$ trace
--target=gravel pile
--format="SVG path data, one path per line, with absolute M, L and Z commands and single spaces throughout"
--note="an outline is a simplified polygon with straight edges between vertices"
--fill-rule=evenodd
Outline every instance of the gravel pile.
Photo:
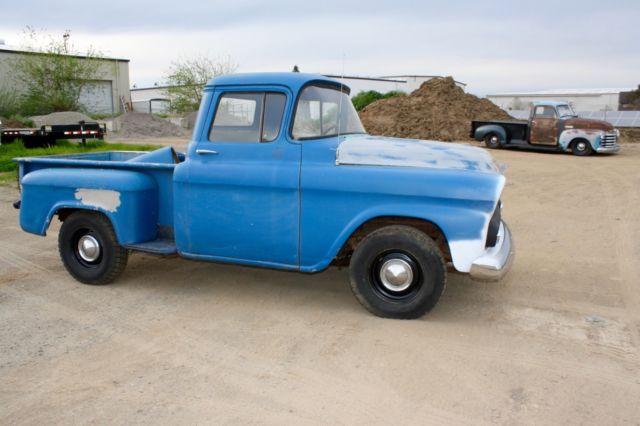
M 21 121 L 13 118 L 7 119 L 3 117 L 0 117 L 0 121 L 2 128 L 6 128 L 4 129 L 10 128 L 14 129 L 25 128 L 29 128 Z
M 360 112 L 360 117 L 367 132 L 373 135 L 380 135 L 397 137 L 451 141 L 465 140 L 469 139 L 471 120 L 514 120 L 510 115 L 487 99 L 478 97 L 464 92 L 450 76 L 443 78 L 434 78 L 422 84 L 420 88 L 406 96 L 379 100 L 369 105 Z
M 35 116 L 29 118 L 34 122 L 34 127 L 40 127 L 43 125 L 53 125 L 76 124 L 80 121 L 93 122 L 96 121 L 86 115 L 79 112 L 69 111 L 64 112 L 55 112 L 47 115 Z
M 135 138 L 158 137 L 181 137 L 188 136 L 188 131 L 161 118 L 145 113 L 129 112 L 116 118 L 117 124 L 114 128 L 116 128 L 120 130 L 112 132 L 113 137 L 120 138 Z

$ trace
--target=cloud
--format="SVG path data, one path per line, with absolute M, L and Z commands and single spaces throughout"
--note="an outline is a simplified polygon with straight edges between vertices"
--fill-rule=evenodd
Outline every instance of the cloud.
M 634 1 L 602 2 L 588 1 L 488 2 L 460 1 L 455 3 L 398 1 L 367 4 L 341 1 L 305 2 L 294 1 L 264 2 L 199 2 L 188 0 L 181 2 L 110 2 L 108 7 L 86 4 L 80 7 L 69 1 L 56 2 L 56 6 L 36 0 L 26 7 L 19 4 L 3 12 L 6 22 L 46 22 L 53 34 L 70 28 L 77 43 L 94 46 L 111 56 L 130 58 L 130 81 L 140 86 L 162 81 L 172 61 L 199 54 L 230 57 L 240 65 L 240 72 L 289 70 L 297 63 L 303 71 L 358 75 L 411 74 L 448 74 L 469 84 L 470 90 L 479 93 L 502 90 L 527 90 L 559 87 L 636 86 L 640 64 L 640 29 L 634 20 L 640 13 L 640 3 Z M 15 27 L 9 30 L 15 35 L 21 30 Z M 10 41 L 7 33 L 0 35 Z

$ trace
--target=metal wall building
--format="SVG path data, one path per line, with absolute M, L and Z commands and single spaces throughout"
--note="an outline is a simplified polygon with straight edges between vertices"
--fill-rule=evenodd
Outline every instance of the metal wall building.
M 620 92 L 626 92 L 634 89 L 622 88 L 604 88 L 602 89 L 569 89 L 549 90 L 530 92 L 515 92 L 488 94 L 486 97 L 498 106 L 507 111 L 514 110 L 524 110 L 528 108 L 531 102 L 542 101 L 546 100 L 550 101 L 567 102 L 571 104 L 575 110 L 584 111 L 618 111 Z
M 97 114 L 111 114 L 123 112 L 122 102 L 130 103 L 131 99 L 129 88 L 129 59 L 102 58 L 98 69 L 96 80 L 86 87 L 80 95 L 80 103 L 88 113 Z M 33 54 L 33 52 L 26 51 L 21 49 L 0 44 L 0 89 L 13 89 L 19 94 L 23 89 L 20 84 L 13 76 L 12 63 L 18 55 Z M 82 59 L 87 57 L 75 56 Z

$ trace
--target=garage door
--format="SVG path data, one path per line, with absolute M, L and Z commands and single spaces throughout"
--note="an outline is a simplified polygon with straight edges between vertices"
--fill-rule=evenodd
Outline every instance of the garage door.
M 112 81 L 93 81 L 84 87 L 80 94 L 79 102 L 89 113 L 96 114 L 113 114 Z

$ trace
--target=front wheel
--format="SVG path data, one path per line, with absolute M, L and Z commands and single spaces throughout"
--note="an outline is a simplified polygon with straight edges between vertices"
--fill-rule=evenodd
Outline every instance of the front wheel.
M 407 226 L 395 225 L 379 229 L 370 234 L 356 247 L 350 262 L 350 280 L 352 291 L 360 303 L 368 310 L 377 316 L 402 319 L 411 319 L 421 317 L 435 306 L 444 290 L 446 282 L 446 272 L 444 260 L 440 250 L 432 239 L 419 230 Z
M 63 222 L 58 238 L 58 246 L 61 259 L 68 272 L 77 280 L 86 284 L 99 285 L 106 284 L 113 281 L 122 273 L 126 266 L 128 258 L 127 250 L 119 245 L 110 221 L 102 214 L 91 212 L 80 211 L 72 214 Z
M 586 140 L 582 139 L 578 139 L 572 143 L 572 154 L 579 156 L 586 156 L 590 155 L 593 151 L 590 143 Z

